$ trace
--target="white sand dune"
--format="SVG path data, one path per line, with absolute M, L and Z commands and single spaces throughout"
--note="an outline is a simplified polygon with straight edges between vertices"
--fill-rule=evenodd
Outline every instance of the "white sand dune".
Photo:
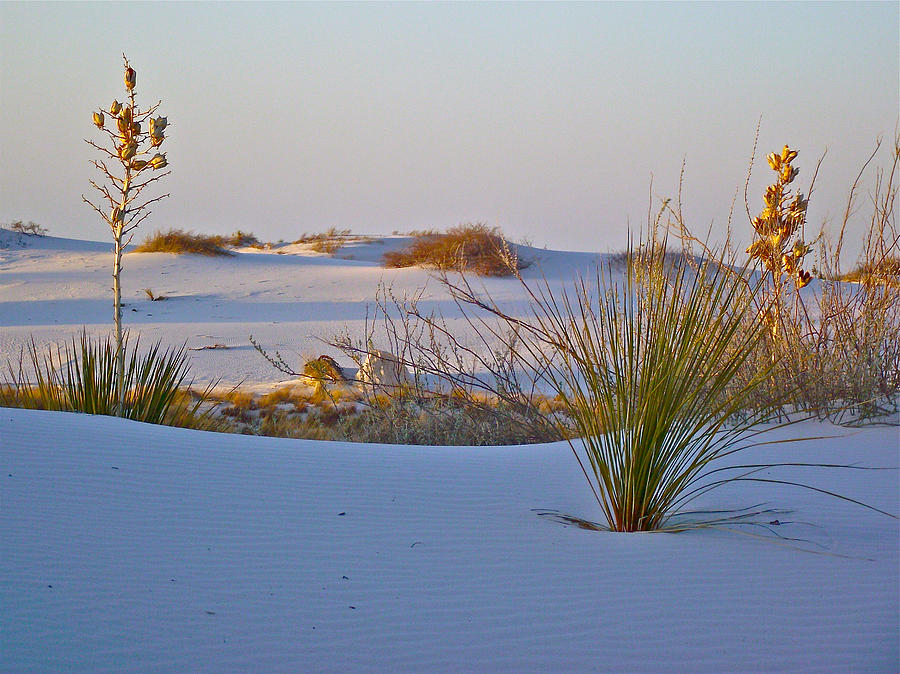
M 817 492 L 770 484 L 745 483 L 705 495 L 697 508 L 726 511 L 765 503 L 774 525 L 734 530 L 707 529 L 678 534 L 610 534 L 567 527 L 535 512 L 550 509 L 597 521 L 601 517 L 569 448 L 563 443 L 522 447 L 420 447 L 346 444 L 215 434 L 145 425 L 107 417 L 0 409 L 0 672 L 77 671 L 897 671 L 900 667 L 900 530 L 897 520 Z M 128 254 L 125 259 L 126 324 L 143 338 L 196 348 L 221 342 L 231 348 L 191 352 L 197 379 L 270 384 L 280 376 L 248 344 L 249 335 L 295 359 L 326 350 L 319 341 L 346 327 L 358 331 L 380 280 L 410 293 L 429 282 L 422 270 L 384 270 L 378 263 L 380 251 L 403 240 L 358 244 L 334 257 L 243 251 L 231 259 Z M 0 359 L 13 358 L 32 336 L 39 346 L 73 336 L 85 326 L 94 334 L 108 333 L 112 319 L 109 245 L 48 238 L 24 241 L 0 231 Z M 808 422 L 776 432 L 781 438 L 839 436 L 753 448 L 741 460 L 858 464 L 891 470 L 783 469 L 772 477 L 799 480 L 898 513 L 898 427 L 870 427 L 857 431 Z M 525 274 L 559 284 L 577 269 L 589 269 L 598 256 L 527 249 L 536 262 Z M 515 280 L 489 279 L 485 283 L 498 300 L 515 303 L 523 298 Z M 453 317 L 447 294 L 431 283 L 423 300 Z M 142 292 L 147 286 L 171 299 L 152 303 Z
M 896 671 L 898 666 L 898 521 L 820 494 L 769 485 L 744 485 L 705 496 L 701 508 L 735 508 L 764 502 L 789 510 L 771 530 L 809 542 L 794 542 L 711 529 L 678 534 L 613 534 L 580 530 L 540 517 L 532 509 L 553 509 L 585 517 L 599 516 L 576 464 L 565 444 L 488 448 L 376 446 L 211 434 L 83 415 L 0 409 L 2 508 L 0 512 L 0 671 L 548 671 Z M 758 448 L 751 458 L 897 466 L 897 428 L 871 428 L 854 433 L 831 428 L 840 438 Z M 811 483 L 898 512 L 897 471 L 819 471 L 806 476 Z M 790 430 L 801 435 L 821 434 L 821 424 L 807 424 Z
M 249 345 L 250 334 L 267 349 L 280 351 L 300 368 L 303 358 L 326 353 L 340 355 L 323 344 L 347 327 L 354 336 L 363 337 L 367 307 L 371 309 L 379 282 L 390 286 L 399 297 L 428 286 L 421 302 L 422 309 L 441 311 L 451 318 L 459 315 L 446 292 L 421 269 L 384 269 L 379 262 L 384 251 L 409 241 L 401 237 L 384 237 L 343 247 L 334 258 L 304 252 L 301 246 L 289 246 L 269 251 L 242 250 L 232 257 L 179 256 L 159 253 L 126 253 L 122 277 L 125 326 L 140 333 L 145 343 L 160 340 L 169 345 L 196 348 L 222 343 L 230 349 L 195 351 L 192 356 L 193 373 L 201 383 L 220 379 L 225 384 L 272 382 L 278 373 Z M 110 244 L 43 237 L 24 237 L 0 229 L 0 363 L 16 356 L 31 338 L 41 347 L 75 336 L 84 328 L 96 335 L 109 334 L 112 322 L 111 264 Z M 589 271 L 599 256 L 522 248 L 521 255 L 535 263 L 525 273 L 536 280 L 543 274 L 552 282 L 570 278 L 576 266 Z M 523 293 L 514 279 L 488 279 L 483 282 L 499 302 L 520 300 Z M 152 302 L 144 291 L 145 287 L 170 299 Z

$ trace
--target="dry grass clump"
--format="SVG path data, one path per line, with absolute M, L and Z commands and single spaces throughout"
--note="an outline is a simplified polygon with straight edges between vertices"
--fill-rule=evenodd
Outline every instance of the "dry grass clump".
M 261 409 L 274 408 L 283 404 L 296 404 L 297 400 L 297 396 L 294 392 L 293 388 L 288 386 L 277 389 L 267 394 L 260 395 L 256 402 L 257 406 Z
M 469 272 L 484 276 L 512 276 L 524 266 L 498 228 L 490 228 L 484 223 L 468 223 L 451 228 L 442 234 L 430 230 L 415 234 L 413 242 L 405 249 L 398 251 L 390 251 L 384 254 L 383 260 L 385 267 L 398 268 L 417 266 L 442 270 L 455 270 Z
M 234 422 L 236 431 L 257 435 L 324 440 L 396 444 L 481 446 L 523 444 L 560 440 L 558 433 L 535 435 L 531 425 L 518 422 L 509 414 L 498 410 L 496 403 L 477 406 L 469 406 L 466 400 L 446 396 L 430 395 L 426 397 L 404 396 L 375 396 L 363 404 L 337 389 L 324 396 L 294 396 L 279 404 L 265 404 L 264 398 L 258 398 L 252 409 L 224 405 L 220 413 Z M 293 406 L 286 406 L 284 402 L 292 402 Z
M 336 426 L 336 420 L 329 415 L 323 415 L 316 413 L 312 413 L 301 416 L 290 414 L 281 410 L 277 410 L 262 416 L 251 432 L 264 436 L 331 441 L 343 439 L 339 430 Z
M 222 247 L 222 238 L 220 237 L 197 234 L 179 229 L 170 229 L 166 231 L 159 230 L 146 238 L 133 252 L 148 253 L 157 252 L 177 254 L 196 254 L 210 256 L 230 256 L 234 254 Z

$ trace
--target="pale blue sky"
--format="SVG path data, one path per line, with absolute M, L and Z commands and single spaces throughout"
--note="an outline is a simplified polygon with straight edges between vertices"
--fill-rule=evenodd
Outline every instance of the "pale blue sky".
M 508 235 L 555 248 L 604 250 L 624 247 L 628 222 L 637 228 L 646 218 L 651 173 L 657 195 L 675 195 L 682 158 L 686 158 L 685 214 L 694 227 L 724 226 L 735 190 L 743 186 L 758 117 L 763 115 L 760 149 L 765 153 L 788 143 L 799 149 L 800 183 L 805 187 L 817 157 L 828 148 L 809 214 L 814 222 L 840 218 L 850 183 L 879 135 L 890 144 L 900 113 L 900 3 L 833 3 L 325 4 L 255 3 L 167 4 L 0 3 L 0 152 L 0 223 L 19 218 L 43 223 L 54 234 L 104 240 L 109 232 L 79 198 L 89 187 L 91 150 L 80 139 L 95 136 L 89 112 L 123 95 L 120 53 L 127 52 L 138 73 L 138 100 L 148 103 L 162 97 L 170 123 L 166 148 L 173 173 L 164 186 L 173 196 L 158 206 L 143 230 L 173 226 L 219 234 L 242 228 L 272 241 L 334 226 L 374 234 L 480 220 L 501 225 Z M 758 211 L 768 171 L 760 162 L 751 185 L 751 208 Z M 740 200 L 735 228 L 747 228 Z

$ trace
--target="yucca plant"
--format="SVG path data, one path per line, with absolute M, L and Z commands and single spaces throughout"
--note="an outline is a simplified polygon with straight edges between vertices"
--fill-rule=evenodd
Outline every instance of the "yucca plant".
M 113 121 L 107 125 L 106 111 L 100 108 L 92 113 L 92 122 L 106 137 L 107 147 L 89 140 L 85 141 L 101 153 L 102 159 L 91 161 L 103 177 L 99 184 L 93 180 L 89 182 L 100 194 L 101 199 L 96 203 L 82 195 L 83 201 L 96 211 L 109 227 L 114 240 L 113 284 L 117 374 L 116 383 L 119 409 L 125 409 L 125 358 L 123 337 L 120 278 L 123 252 L 140 223 L 150 215 L 149 206 L 170 195 L 148 198 L 143 192 L 167 175 L 169 171 L 162 172 L 168 165 L 166 155 L 158 151 L 164 141 L 168 121 L 166 117 L 155 116 L 161 101 L 145 109 L 137 105 L 135 94 L 136 84 L 136 73 L 123 53 L 124 67 L 124 78 L 127 100 L 124 104 L 115 99 L 107 110 Z
M 569 441 L 611 530 L 644 531 L 674 528 L 673 516 L 703 490 L 713 462 L 733 453 L 767 414 L 766 410 L 746 411 L 748 398 L 765 373 L 735 389 L 732 379 L 764 335 L 764 327 L 749 331 L 743 318 L 757 290 L 722 259 L 676 269 L 666 267 L 661 247 L 648 258 L 645 250 L 641 265 L 628 262 L 621 287 L 598 270 L 594 289 L 582 280 L 573 294 L 564 294 L 559 303 L 547 294 L 538 301 L 538 318 L 542 332 L 556 340 L 554 351 L 560 365 L 550 370 L 550 380 L 564 401 L 579 437 Z M 638 282 L 635 269 L 649 265 L 655 268 Z
M 542 373 L 557 392 L 576 433 L 563 432 L 606 519 L 606 526 L 615 532 L 672 531 L 717 524 L 753 521 L 762 511 L 747 510 L 718 514 L 691 512 L 686 507 L 699 496 L 726 485 L 746 481 L 792 485 L 820 492 L 896 517 L 858 501 L 800 482 L 759 476 L 761 471 L 782 466 L 824 467 L 813 463 L 740 464 L 733 455 L 761 443 L 760 435 L 772 429 L 759 425 L 773 417 L 779 401 L 756 406 L 753 395 L 775 366 L 758 369 L 750 379 L 735 377 L 766 335 L 767 325 L 746 318 L 759 304 L 763 278 L 751 283 L 747 268 L 736 267 L 724 254 L 675 269 L 665 264 L 665 241 L 638 265 L 629 259 L 622 285 L 617 284 L 611 267 L 597 273 L 594 287 L 580 279 L 573 292 L 554 293 L 546 283 L 543 291 L 529 292 L 534 302 L 534 315 L 529 321 L 510 317 L 491 303 L 474 302 L 517 327 L 526 338 L 517 353 L 519 361 Z M 452 290 L 463 303 L 475 299 L 463 285 Z M 594 529 L 596 524 L 565 515 L 565 520 Z M 646 275 L 635 271 L 648 266 L 655 267 Z
M 207 412 L 200 411 L 208 396 L 209 389 L 194 397 L 185 392 L 189 370 L 188 356 L 184 347 L 162 350 L 158 342 L 141 355 L 138 337 L 131 345 L 127 332 L 122 336 L 126 366 L 124 372 L 124 405 L 120 400 L 118 363 L 115 344 L 108 338 L 96 342 L 83 332 L 79 338 L 41 354 L 33 340 L 21 355 L 16 368 L 9 362 L 7 367 L 10 383 L 0 394 L 0 404 L 6 406 L 80 412 L 103 415 L 115 415 L 143 422 L 209 429 L 215 425 Z

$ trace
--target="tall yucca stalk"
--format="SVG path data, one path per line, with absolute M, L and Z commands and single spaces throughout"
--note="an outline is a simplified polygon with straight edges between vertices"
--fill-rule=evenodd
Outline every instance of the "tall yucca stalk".
M 144 109 L 139 108 L 136 101 L 136 72 L 123 54 L 127 102 L 123 104 L 115 99 L 107 110 L 115 122 L 107 126 L 105 111 L 100 109 L 92 113 L 93 124 L 106 135 L 107 147 L 87 139 L 88 144 L 101 152 L 104 158 L 91 161 L 103 177 L 99 184 L 93 180 L 89 182 L 102 196 L 97 205 L 82 194 L 83 200 L 95 210 L 110 228 L 114 241 L 113 279 L 117 374 L 117 397 L 120 414 L 125 408 L 125 363 L 122 320 L 120 278 L 123 252 L 138 225 L 150 215 L 149 205 L 170 195 L 166 194 L 152 198 L 142 196 L 146 188 L 167 175 L 169 171 L 158 173 L 168 165 L 165 154 L 157 151 L 165 139 L 165 132 L 168 122 L 166 117 L 153 117 L 161 102 Z

